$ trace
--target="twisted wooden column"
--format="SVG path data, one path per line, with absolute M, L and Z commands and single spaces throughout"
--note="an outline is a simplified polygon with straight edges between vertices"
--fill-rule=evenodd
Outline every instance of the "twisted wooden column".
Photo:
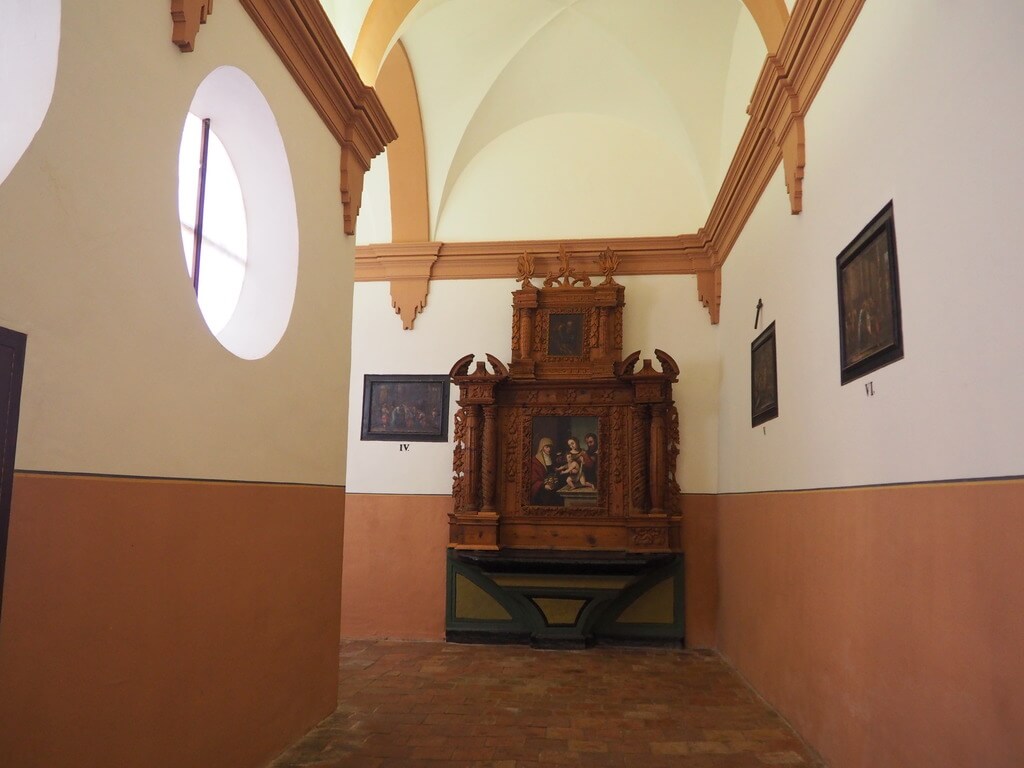
M 479 510 L 480 502 L 481 442 L 480 405 L 472 404 L 465 407 L 466 415 L 466 439 L 465 443 L 466 461 L 466 480 L 465 480 L 467 512 L 472 513 Z
M 481 496 L 482 503 L 481 510 L 485 512 L 493 512 L 495 508 L 494 504 L 496 481 L 495 473 L 497 450 L 497 407 L 493 405 L 484 405 L 483 411 L 482 460 Z
M 525 359 L 530 358 L 531 352 L 533 346 L 534 328 L 534 309 L 527 307 L 523 307 L 520 314 L 519 353 L 520 357 Z
M 647 507 L 648 487 L 649 483 L 647 465 L 647 425 L 649 417 L 649 408 L 645 405 L 634 405 L 633 409 L 633 424 L 631 444 L 631 475 L 630 479 L 632 504 L 635 510 L 641 512 L 646 511 Z
M 609 307 L 599 307 L 599 325 L 598 348 L 601 350 L 609 350 L 611 346 L 610 339 L 610 325 L 609 320 L 611 311 Z
M 664 510 L 664 492 L 666 473 L 666 443 L 665 439 L 666 429 L 665 419 L 666 415 L 666 406 L 662 404 L 651 406 L 650 441 L 648 454 L 649 482 L 649 495 L 651 503 L 651 512 L 660 513 Z

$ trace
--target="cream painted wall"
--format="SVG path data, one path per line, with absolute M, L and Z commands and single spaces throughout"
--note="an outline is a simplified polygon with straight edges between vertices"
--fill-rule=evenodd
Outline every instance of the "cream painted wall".
M 30 143 L 44 118 L 53 92 L 60 35 L 61 0 L 4 0 L 0 8 L 4 21 L 0 28 L 0 86 L 4 107 L 0 115 L 0 183 L 4 180 Z
M 221 3 L 200 31 L 194 53 L 183 54 L 171 43 L 168 7 L 129 0 L 108 0 L 100 14 L 88 3 L 65 3 L 56 90 L 50 111 L 30 149 L 0 188 L 0 323 L 29 334 L 17 460 L 18 469 L 343 484 L 353 242 L 343 234 L 338 188 L 339 148 L 245 12 L 235 3 Z M 300 249 L 297 294 L 289 326 L 280 344 L 264 360 L 242 361 L 224 349 L 210 333 L 199 312 L 184 265 L 176 208 L 178 144 L 184 117 L 196 87 L 210 70 L 225 63 L 241 67 L 255 80 L 275 113 L 288 153 L 298 210 Z
M 364 374 L 394 373 L 446 374 L 462 355 L 473 353 L 480 359 L 489 352 L 507 364 L 510 358 L 512 292 L 519 286 L 514 280 L 432 281 L 426 311 L 416 318 L 414 331 L 405 331 L 391 307 L 388 282 L 362 282 L 355 286 L 347 487 L 348 493 L 427 494 L 451 494 L 452 443 L 411 443 L 410 450 L 400 452 L 397 442 L 359 441 Z M 674 390 L 681 421 L 681 486 L 688 492 L 714 492 L 717 482 L 717 406 L 718 372 L 716 341 L 717 333 L 697 299 L 695 278 L 691 276 L 618 277 L 626 289 L 624 348 L 627 353 L 641 348 L 644 357 L 652 358 L 656 346 L 674 357 L 682 369 L 681 380 Z M 454 420 L 456 390 L 452 388 L 450 422 Z
M 517 126 L 497 138 L 476 154 L 459 176 L 435 226 L 437 240 L 486 240 L 542 238 L 653 236 L 698 230 L 709 206 L 697 168 L 674 151 L 672 146 L 654 134 L 622 120 L 589 114 L 557 114 L 533 120 Z
M 1024 95 L 1018 34 L 1024 26 L 1024 6 L 1006 1 L 961 5 L 912 1 L 866 4 L 807 117 L 807 162 L 802 215 L 790 217 L 780 169 L 725 265 L 721 329 L 722 375 L 719 489 L 728 492 L 1014 475 L 1024 473 L 1024 360 L 1018 343 L 1024 263 L 1019 257 L 1024 231 L 1018 180 L 1024 175 Z M 894 204 L 906 359 L 840 387 L 835 257 L 891 198 Z M 749 426 L 749 351 L 755 302 L 765 301 L 765 321 L 778 323 L 780 416 L 761 430 Z M 873 381 L 875 396 L 866 397 L 864 383 Z

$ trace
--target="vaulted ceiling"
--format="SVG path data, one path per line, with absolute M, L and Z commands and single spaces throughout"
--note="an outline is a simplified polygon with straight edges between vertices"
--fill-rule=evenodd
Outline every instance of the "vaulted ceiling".
M 358 241 L 391 241 L 391 200 L 397 191 L 424 187 L 421 231 L 405 239 L 457 241 L 507 239 L 652 236 L 695 232 L 705 223 L 747 121 L 746 109 L 770 44 L 777 43 L 789 12 L 784 0 L 417 0 L 321 0 L 365 82 L 375 83 L 391 57 L 406 57 L 421 127 L 422 159 L 410 161 L 390 147 L 385 159 L 376 159 L 366 180 Z M 378 84 L 383 103 L 391 114 L 390 91 Z M 415 130 L 399 125 L 400 142 Z

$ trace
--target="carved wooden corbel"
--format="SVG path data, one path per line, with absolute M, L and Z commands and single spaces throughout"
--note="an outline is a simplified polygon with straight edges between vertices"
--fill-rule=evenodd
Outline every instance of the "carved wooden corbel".
M 213 0 L 171 0 L 171 14 L 173 22 L 172 35 L 172 40 L 182 52 L 190 52 L 194 50 L 195 40 L 201 24 L 205 24 L 208 16 L 212 11 Z
M 791 206 L 791 213 L 795 215 L 802 212 L 802 184 L 804 176 L 805 157 L 804 126 L 803 116 L 795 115 L 780 143 L 782 151 L 786 188 L 790 198 Z
M 752 123 L 763 125 L 767 130 L 782 159 L 785 182 L 791 205 L 791 213 L 795 215 L 802 211 L 802 184 L 805 162 L 804 139 L 804 114 L 800 90 L 797 86 L 791 73 L 794 64 L 788 50 L 779 54 L 770 54 L 767 58 L 748 110 Z
M 786 189 L 790 199 L 792 215 L 798 215 L 802 210 L 802 186 L 805 162 L 804 121 L 799 94 L 780 66 L 776 63 L 778 74 L 778 85 L 783 95 L 779 100 L 774 122 L 770 127 L 776 144 L 781 151 Z
M 389 280 L 392 305 L 396 313 L 401 316 L 404 330 L 412 330 L 416 315 L 426 307 L 430 279 L 442 244 L 437 242 L 416 244 L 398 243 L 378 246 L 373 255 L 362 257 L 360 266 L 364 273 L 373 273 L 373 280 Z
M 356 221 L 361 205 L 364 178 L 366 170 L 363 166 L 351 143 L 343 142 L 341 148 L 341 164 L 340 185 L 343 213 L 344 232 L 349 235 L 355 235 Z
M 413 330 L 416 315 L 425 309 L 429 290 L 429 274 L 431 262 L 416 266 L 424 270 L 425 274 L 397 277 L 392 278 L 390 282 L 390 293 L 394 310 L 402 318 L 403 330 Z
M 721 265 L 709 270 L 697 272 L 697 279 L 698 299 L 709 312 L 712 325 L 719 323 L 722 290 L 721 275 Z

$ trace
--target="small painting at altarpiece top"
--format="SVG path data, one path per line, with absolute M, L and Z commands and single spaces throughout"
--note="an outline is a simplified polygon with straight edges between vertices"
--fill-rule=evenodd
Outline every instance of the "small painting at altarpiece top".
M 539 506 L 595 506 L 599 504 L 600 448 L 598 441 L 599 419 L 594 416 L 571 416 L 533 416 L 532 421 L 532 456 L 527 504 Z
M 364 376 L 364 386 L 361 431 L 361 440 L 384 440 L 410 442 L 446 442 L 448 429 L 448 408 L 450 380 L 448 375 L 368 375 Z
M 583 325 L 584 315 L 577 313 L 552 313 L 549 318 L 548 355 L 554 357 L 560 357 L 579 356 L 583 354 Z

